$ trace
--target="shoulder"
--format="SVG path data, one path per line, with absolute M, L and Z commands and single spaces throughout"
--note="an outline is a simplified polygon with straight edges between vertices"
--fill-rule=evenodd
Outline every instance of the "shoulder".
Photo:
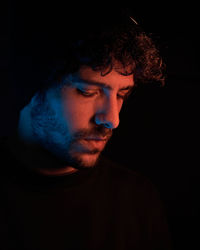
M 159 190 L 152 180 L 145 175 L 138 171 L 133 170 L 125 165 L 122 165 L 109 159 L 105 158 L 104 161 L 104 176 L 107 176 L 103 180 L 103 184 L 111 190 L 113 197 L 117 197 L 125 204 L 133 209 L 137 209 L 143 214 L 150 215 L 151 213 L 159 215 L 163 213 L 164 209 L 164 205 L 162 199 L 161 194 Z
M 120 177 L 120 179 L 137 179 L 141 181 L 146 181 L 148 180 L 146 176 L 145 176 L 141 173 L 138 171 L 133 170 L 132 168 L 124 164 L 114 161 L 114 160 L 104 156 L 101 159 L 100 164 L 103 165 L 103 168 L 106 168 L 107 173 L 112 175 L 112 176 L 116 178 Z
M 121 187 L 126 188 L 130 191 L 131 190 L 135 190 L 143 192 L 147 192 L 150 193 L 150 192 L 154 193 L 158 192 L 155 186 L 151 180 L 146 176 L 140 172 L 132 169 L 128 166 L 117 162 L 112 159 L 108 159 L 107 157 L 102 157 L 101 164 L 104 169 L 104 172 L 106 172 L 108 177 L 110 181 L 116 185 Z

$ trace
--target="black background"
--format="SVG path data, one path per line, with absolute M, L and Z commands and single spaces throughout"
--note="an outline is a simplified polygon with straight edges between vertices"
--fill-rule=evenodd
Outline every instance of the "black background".
M 200 91 L 199 52 L 199 33 L 198 6 L 191 2 L 187 2 L 175 5 L 169 2 L 149 3 L 141 0 L 140 4 L 128 3 L 134 17 L 146 31 L 151 33 L 159 45 L 164 60 L 167 66 L 167 79 L 164 87 L 153 86 L 139 87 L 134 93 L 122 110 L 120 117 L 120 126 L 115 132 L 104 153 L 114 160 L 142 173 L 150 178 L 157 187 L 165 205 L 170 227 L 174 241 L 175 249 L 198 249 L 200 245 L 198 241 L 199 233 L 199 194 L 200 188 L 199 179 L 200 175 L 199 152 L 199 99 Z M 1 9 L 2 26 L 1 33 L 1 56 L 0 60 L 1 80 L 1 97 L 0 101 L 1 123 L 1 136 L 10 134 L 16 123 L 18 101 L 15 91 L 11 88 L 10 77 L 10 67 L 12 59 L 11 41 L 11 35 L 13 27 L 13 15 L 17 8 L 20 14 L 24 12 L 22 3 L 20 8 L 8 1 L 6 8 Z

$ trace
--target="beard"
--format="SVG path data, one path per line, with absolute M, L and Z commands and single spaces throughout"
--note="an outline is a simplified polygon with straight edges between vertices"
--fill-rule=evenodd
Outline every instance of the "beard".
M 70 166 L 79 169 L 93 167 L 97 164 L 101 153 L 103 151 L 104 147 L 100 149 L 98 148 L 93 148 L 87 147 L 84 143 L 85 138 L 92 137 L 96 138 L 97 136 L 101 137 L 106 138 L 105 142 L 105 146 L 112 134 L 112 130 L 111 132 L 104 128 L 98 128 L 87 130 L 86 129 L 77 131 L 73 136 L 69 136 L 63 135 L 62 140 L 57 139 L 62 136 L 57 133 L 47 130 L 44 138 L 40 140 L 40 146 L 41 146 L 55 157 L 58 163 L 58 166 Z
M 91 122 L 91 128 L 85 129 L 81 129 L 71 134 L 68 129 L 67 122 L 62 116 L 58 116 L 48 105 L 48 103 L 42 103 L 38 102 L 31 110 L 31 120 L 32 132 L 36 142 L 39 146 L 41 148 L 48 152 L 50 161 L 58 162 L 55 164 L 46 164 L 49 166 L 50 165 L 56 168 L 60 167 L 69 166 L 79 169 L 94 167 L 97 163 L 100 155 L 104 148 L 94 147 L 90 146 L 86 141 L 87 138 L 105 138 L 105 146 L 112 135 L 112 130 L 107 128 L 102 125 L 97 125 Z M 45 168 L 45 164 L 43 167 Z
M 83 129 L 76 132 L 73 136 L 69 144 L 67 155 L 67 161 L 74 167 L 78 169 L 86 167 L 84 168 L 92 167 L 96 165 L 99 159 L 101 153 L 105 147 L 105 146 L 111 137 L 112 135 L 112 130 L 109 129 L 102 126 L 95 126 L 94 128 L 90 129 Z M 88 138 L 104 138 L 105 142 L 104 142 L 102 147 L 100 148 L 96 147 L 91 147 L 84 144 L 84 141 Z

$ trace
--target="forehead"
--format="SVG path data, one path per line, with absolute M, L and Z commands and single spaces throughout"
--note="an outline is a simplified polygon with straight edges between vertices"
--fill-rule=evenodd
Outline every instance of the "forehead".
M 90 67 L 86 66 L 82 66 L 78 72 L 78 76 L 80 80 L 87 83 L 87 82 L 92 83 L 101 83 L 111 88 L 112 89 L 119 89 L 128 87 L 134 85 L 134 80 L 133 75 L 130 75 L 126 76 L 122 75 L 115 70 L 114 69 L 109 73 L 104 76 L 102 76 L 100 71 L 95 71 Z

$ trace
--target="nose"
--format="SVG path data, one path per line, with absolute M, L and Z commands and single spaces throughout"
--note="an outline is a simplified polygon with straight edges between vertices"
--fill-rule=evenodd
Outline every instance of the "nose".
M 114 129 L 118 127 L 120 122 L 119 117 L 120 108 L 119 106 L 116 98 L 108 98 L 102 106 L 96 113 L 95 118 L 95 123 L 98 125 L 102 125 L 107 128 L 112 129 Z

